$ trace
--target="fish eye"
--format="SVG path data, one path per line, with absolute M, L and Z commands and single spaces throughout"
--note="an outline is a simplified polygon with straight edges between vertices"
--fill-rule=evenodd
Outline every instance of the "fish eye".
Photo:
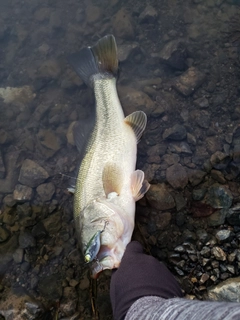
M 86 254 L 84 258 L 86 263 L 89 263 L 91 261 L 91 257 L 90 254 Z

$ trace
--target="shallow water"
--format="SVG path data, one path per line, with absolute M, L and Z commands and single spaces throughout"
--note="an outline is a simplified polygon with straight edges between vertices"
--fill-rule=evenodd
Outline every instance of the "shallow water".
M 143 243 L 147 251 L 166 263 L 179 279 L 186 293 L 201 299 L 206 297 L 208 288 L 226 279 L 239 276 L 240 264 L 239 242 L 240 236 L 239 208 L 240 192 L 239 180 L 240 166 L 240 95 L 239 78 L 240 26 L 239 22 L 240 4 L 237 0 L 141 1 L 85 1 L 0 1 L 0 116 L 0 242 L 1 301 L 0 314 L 5 315 L 3 301 L 9 297 L 15 297 L 9 288 L 25 289 L 19 296 L 33 297 L 34 305 L 41 301 L 40 314 L 45 314 L 45 318 L 65 319 L 90 318 L 111 319 L 111 307 L 109 297 L 109 285 L 110 273 L 106 272 L 96 283 L 90 279 L 77 246 L 72 211 L 72 196 L 65 190 L 69 185 L 69 180 L 78 164 L 78 154 L 71 137 L 71 125 L 75 120 L 87 121 L 91 115 L 94 102 L 92 93 L 71 69 L 66 60 L 67 55 L 92 44 L 109 32 L 115 35 L 119 50 L 120 70 L 118 82 L 119 95 L 126 115 L 136 110 L 143 110 L 148 115 L 148 125 L 138 147 L 138 168 L 144 170 L 147 178 L 153 186 L 147 195 L 137 206 L 135 238 Z M 6 93 L 5 87 L 20 88 L 18 92 Z M 221 249 L 220 258 L 214 251 L 217 246 Z M 222 229 L 225 235 L 215 233 Z

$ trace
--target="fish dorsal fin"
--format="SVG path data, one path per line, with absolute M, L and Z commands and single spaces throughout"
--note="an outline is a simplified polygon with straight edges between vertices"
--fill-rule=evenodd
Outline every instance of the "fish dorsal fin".
M 132 194 L 135 201 L 137 201 L 141 199 L 148 190 L 150 187 L 150 185 L 147 180 L 144 180 L 144 172 L 140 170 L 135 170 L 137 171 L 134 171 L 131 177 L 131 182 Z
M 141 111 L 136 111 L 126 117 L 124 121 L 125 121 L 126 124 L 130 125 L 134 132 L 136 136 L 137 140 L 138 143 L 146 126 L 147 121 L 147 117 L 145 113 Z
M 123 181 L 121 169 L 115 164 L 111 163 L 107 163 L 104 168 L 102 176 L 103 186 L 106 196 L 108 197 L 109 194 L 114 193 L 120 194 L 122 187 L 122 181 Z

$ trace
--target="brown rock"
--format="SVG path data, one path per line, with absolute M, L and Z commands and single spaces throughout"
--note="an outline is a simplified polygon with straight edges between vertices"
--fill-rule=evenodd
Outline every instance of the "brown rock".
M 171 209 L 175 207 L 175 203 L 174 199 L 168 190 L 166 185 L 164 183 L 162 184 L 151 185 L 151 186 L 147 194 L 146 193 L 146 197 L 150 205 L 151 206 L 156 209 L 161 210 L 166 210 Z
M 177 163 L 167 168 L 166 173 L 166 178 L 169 184 L 175 189 L 184 189 L 188 182 L 188 176 L 187 172 L 182 165 Z
M 115 16 L 112 21 L 112 22 L 114 33 L 116 36 L 117 37 L 126 39 L 130 39 L 130 40 L 134 38 L 134 30 L 132 21 L 131 17 L 126 10 L 122 9 L 120 9 Z

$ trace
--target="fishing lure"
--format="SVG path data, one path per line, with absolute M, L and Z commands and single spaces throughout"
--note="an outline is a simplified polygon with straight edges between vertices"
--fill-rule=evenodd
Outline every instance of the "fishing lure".
M 98 230 L 92 237 L 89 241 L 87 245 L 87 247 L 84 253 L 84 259 L 86 263 L 89 263 L 93 261 L 96 257 L 99 251 L 101 245 L 101 241 L 100 236 L 102 232 L 104 232 L 105 229 L 107 224 L 108 224 L 108 221 L 105 221 L 104 227 L 103 230 Z

